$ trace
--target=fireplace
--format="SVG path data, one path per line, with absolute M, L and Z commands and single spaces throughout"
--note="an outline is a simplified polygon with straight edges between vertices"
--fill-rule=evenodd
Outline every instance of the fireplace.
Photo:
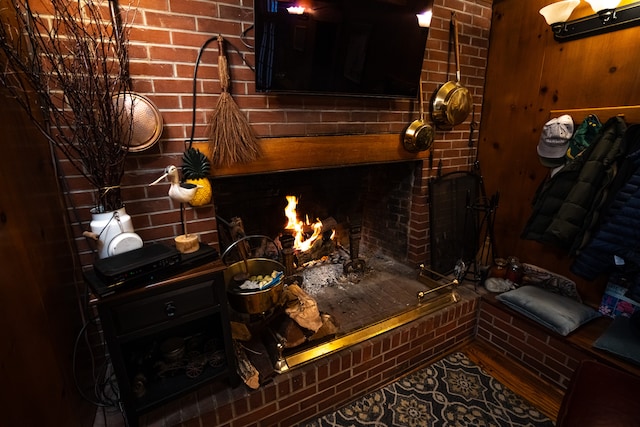
M 264 236 L 275 241 L 280 239 L 287 221 L 284 210 L 288 203 L 287 196 L 295 196 L 298 201 L 296 209 L 300 216 L 308 217 L 311 221 L 331 219 L 334 223 L 336 250 L 333 256 L 302 265 L 306 258 L 297 256 L 296 268 L 307 273 L 302 284 L 303 290 L 316 300 L 321 313 L 331 316 L 338 329 L 335 334 L 278 351 L 271 348 L 276 368 L 284 370 L 382 333 L 456 301 L 455 283 L 426 270 L 408 260 L 409 242 L 424 236 L 411 236 L 412 205 L 416 176 L 420 176 L 422 161 L 402 161 L 396 162 L 241 175 L 215 178 L 213 184 L 221 250 L 225 250 L 234 240 L 229 227 L 237 218 L 241 218 L 245 235 Z M 355 258 L 363 263 L 365 268 L 354 276 L 348 274 L 345 265 L 352 265 Z M 318 271 L 333 271 L 333 277 L 318 279 Z M 271 331 L 275 345 L 282 338 Z M 240 318 L 248 323 L 261 321 L 254 319 Z
M 401 162 L 397 163 L 356 166 L 218 178 L 214 180 L 216 215 L 220 221 L 219 231 L 222 248 L 228 245 L 225 223 L 234 217 L 242 218 L 246 234 L 265 235 L 274 238 L 282 233 L 287 221 L 284 211 L 287 204 L 286 196 L 292 195 L 298 198 L 297 212 L 313 221 L 333 218 L 337 223 L 338 243 L 348 246 L 348 228 L 355 224 L 362 225 L 361 239 L 363 247 L 375 248 L 402 262 L 406 261 L 409 233 L 410 202 L 415 170 L 421 166 L 421 162 Z
M 289 192 L 300 197 L 299 213 L 310 215 L 311 219 L 332 217 L 340 230 L 339 240 L 348 253 L 350 224 L 361 225 L 360 255 L 371 269 L 380 273 L 374 280 L 363 280 L 353 286 L 342 285 L 323 289 L 333 292 L 327 299 L 317 298 L 320 310 L 339 319 L 340 329 L 333 338 L 283 352 L 281 360 L 276 349 L 268 349 L 277 360 L 269 360 L 270 377 L 261 378 L 257 391 L 243 385 L 231 388 L 223 382 L 212 384 L 169 407 L 152 411 L 143 421 L 142 425 L 196 420 L 203 425 L 254 425 L 258 419 L 263 425 L 295 425 L 318 414 L 343 406 L 355 396 L 374 390 L 471 339 L 476 324 L 477 296 L 465 286 L 457 287 L 453 281 L 417 267 L 428 260 L 429 222 L 427 153 L 407 153 L 395 134 L 353 136 L 275 138 L 263 141 L 263 155 L 257 162 L 213 169 L 214 203 L 220 231 L 217 236 L 223 251 L 229 243 L 223 223 L 240 216 L 247 234 L 278 236 L 286 222 L 283 212 Z M 383 307 L 392 307 L 392 312 L 384 313 Z

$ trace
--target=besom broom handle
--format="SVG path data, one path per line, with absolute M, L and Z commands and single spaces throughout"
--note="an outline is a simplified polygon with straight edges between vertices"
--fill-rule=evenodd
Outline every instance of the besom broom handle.
M 219 52 L 218 61 L 219 75 L 220 79 L 221 89 L 224 92 L 228 92 L 229 86 L 229 81 L 228 62 L 224 50 L 224 41 L 223 37 L 219 34 L 218 39 Z

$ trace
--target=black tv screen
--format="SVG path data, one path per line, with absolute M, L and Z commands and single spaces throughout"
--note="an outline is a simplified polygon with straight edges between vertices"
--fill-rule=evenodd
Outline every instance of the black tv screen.
M 416 15 L 432 8 L 432 0 L 304 0 L 297 1 L 255 0 L 254 7 L 256 50 L 256 89 L 261 92 L 292 93 L 311 93 L 413 98 L 417 97 L 428 29 L 419 26 Z M 287 9 L 293 6 L 304 6 L 304 13 L 294 14 Z

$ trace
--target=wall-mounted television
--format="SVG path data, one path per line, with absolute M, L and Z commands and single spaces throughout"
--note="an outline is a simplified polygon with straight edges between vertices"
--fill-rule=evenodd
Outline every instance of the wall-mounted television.
M 301 0 L 297 1 L 255 0 L 254 7 L 256 54 L 256 88 L 258 92 L 323 94 L 413 98 L 417 97 L 428 32 L 428 28 L 419 27 L 416 15 L 431 9 L 433 0 Z M 290 8 L 295 6 L 301 7 L 296 15 Z

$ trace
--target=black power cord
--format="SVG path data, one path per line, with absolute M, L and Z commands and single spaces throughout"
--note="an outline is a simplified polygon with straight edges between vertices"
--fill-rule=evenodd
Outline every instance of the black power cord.
M 113 372 L 110 372 L 110 359 L 107 354 L 103 355 L 105 360 L 97 370 L 91 344 L 87 335 L 88 329 L 90 325 L 96 325 L 96 319 L 92 318 L 83 325 L 75 340 L 72 358 L 72 370 L 74 383 L 81 397 L 98 408 L 103 408 L 103 416 L 106 424 L 106 413 L 104 409 L 109 408 L 117 409 L 124 417 L 120 402 L 120 395 L 117 381 Z M 78 378 L 77 359 L 80 344 L 83 339 L 85 340 L 90 354 L 91 364 L 91 373 L 93 384 L 93 396 L 89 396 L 81 386 Z

